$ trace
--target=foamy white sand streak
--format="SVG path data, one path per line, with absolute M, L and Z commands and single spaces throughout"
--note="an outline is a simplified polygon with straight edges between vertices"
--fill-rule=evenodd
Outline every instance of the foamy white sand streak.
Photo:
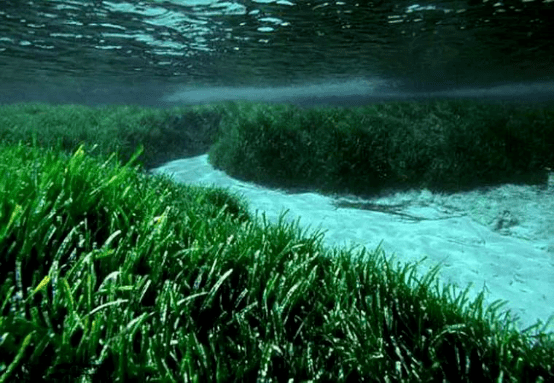
M 290 210 L 287 216 L 290 221 L 300 216 L 300 225 L 326 231 L 325 240 L 328 245 L 359 244 L 373 251 L 382 240 L 387 256 L 395 252 L 397 261 L 416 261 L 427 257 L 420 267 L 422 273 L 438 264 L 442 265 L 439 275 L 441 281 L 455 284 L 461 289 L 472 283 L 470 298 L 474 298 L 482 289 L 486 289 L 486 304 L 499 299 L 509 301 L 503 310 L 509 309 L 520 318 L 519 327 L 523 329 L 533 324 L 539 319 L 545 322 L 554 312 L 554 178 L 552 174 L 547 188 L 507 185 L 485 191 L 479 191 L 443 196 L 424 191 L 409 192 L 372 200 L 373 203 L 406 205 L 397 211 L 404 215 L 349 208 L 337 208 L 333 203 L 337 200 L 314 193 L 289 194 L 233 179 L 209 164 L 207 155 L 174 161 L 155 169 L 153 173 L 172 174 L 175 180 L 182 183 L 224 186 L 243 194 L 248 200 L 253 211 L 265 212 L 269 219 L 276 220 L 284 209 Z M 407 216 L 420 218 L 415 221 Z

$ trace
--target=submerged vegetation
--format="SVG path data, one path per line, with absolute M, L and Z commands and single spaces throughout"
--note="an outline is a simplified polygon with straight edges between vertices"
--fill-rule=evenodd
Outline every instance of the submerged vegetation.
M 313 166 L 330 166 L 326 161 L 342 159 L 342 166 L 326 173 L 331 179 L 346 172 L 349 152 L 355 159 L 351 167 L 361 169 L 362 154 L 375 153 L 371 161 L 396 152 L 407 165 L 386 162 L 372 177 L 386 183 L 388 173 L 412 182 L 420 167 L 411 168 L 415 154 L 392 150 L 401 131 L 388 130 L 393 122 L 403 127 L 413 117 L 413 129 L 405 134 L 407 148 L 431 150 L 417 129 L 425 126 L 417 104 L 385 104 L 367 108 L 366 127 L 355 125 L 360 117 L 352 111 L 299 110 L 290 106 L 222 105 L 160 111 L 125 107 L 94 109 L 73 106 L 19 105 L 0 108 L 0 382 L 143 382 L 308 381 L 359 382 L 479 381 L 532 382 L 554 380 L 554 338 L 539 324 L 523 333 L 516 330 L 508 314 L 500 314 L 501 301 L 485 308 L 482 293 L 475 301 L 436 280 L 437 268 L 420 278 L 414 264 L 402 265 L 379 249 L 329 248 L 322 245 L 322 233 L 311 234 L 282 217 L 276 224 L 251 216 L 246 201 L 226 189 L 194 187 L 175 183 L 166 177 L 146 175 L 146 170 L 162 162 L 212 149 L 211 160 L 232 173 L 251 168 L 265 173 L 281 168 L 279 183 L 305 174 Z M 490 148 L 490 169 L 534 170 L 553 165 L 551 135 L 538 140 L 529 133 L 516 131 L 516 125 L 545 133 L 552 125 L 551 112 L 526 110 L 508 116 L 512 135 L 521 141 L 521 152 L 506 158 L 508 151 L 493 151 L 496 144 L 466 139 L 460 130 L 457 142 Z M 463 107 L 470 107 L 480 120 L 492 122 L 477 105 L 447 103 L 425 117 L 436 132 L 446 131 L 450 120 L 459 128 Z M 328 137 L 342 137 L 346 149 L 339 153 Z M 465 161 L 474 157 L 478 149 L 459 147 Z M 297 150 L 308 142 L 314 156 L 311 160 Z M 441 146 L 440 133 L 426 139 Z M 292 163 L 276 162 L 281 152 Z M 496 137 L 505 137 L 498 121 Z M 174 139 L 157 140 L 169 131 Z M 458 117 L 445 110 L 459 107 Z M 335 185 L 316 184 L 311 186 L 324 189 Z M 439 180 L 436 172 L 425 180 Z M 197 137 L 187 125 L 201 131 Z M 360 180 L 348 187 L 364 186 Z M 372 143 L 368 152 L 363 139 Z
M 448 100 L 450 101 L 387 103 L 355 108 L 318 108 L 306 110 L 287 105 L 269 107 L 258 104 L 235 104 L 228 107 L 231 112 L 226 120 L 225 129 L 210 151 L 210 161 L 232 176 L 272 186 L 315 189 L 325 193 L 350 193 L 360 195 L 370 195 L 393 189 L 427 188 L 433 191 L 453 192 L 508 182 L 536 184 L 544 184 L 547 180 L 548 168 L 554 168 L 554 108 L 493 103 L 481 104 L 472 101 Z

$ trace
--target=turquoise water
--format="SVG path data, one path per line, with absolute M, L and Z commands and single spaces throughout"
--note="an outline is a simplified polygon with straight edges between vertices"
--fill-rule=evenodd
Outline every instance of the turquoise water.
M 438 96 L 481 97 L 484 88 L 508 87 L 487 97 L 515 98 L 516 102 L 551 98 L 553 76 L 554 50 L 549 26 L 554 10 L 554 2 L 450 1 L 416 3 L 407 1 L 361 3 L 357 1 L 330 2 L 319 0 L 310 2 L 282 0 L 232 1 L 197 0 L 145 1 L 50 0 L 37 3 L 30 0 L 4 0 L 0 6 L 0 104 L 21 101 L 44 101 L 66 103 L 163 105 L 162 101 L 179 93 L 194 92 L 176 100 L 193 103 L 220 98 L 258 98 L 263 101 L 290 101 L 308 104 L 330 103 L 348 105 L 393 98 Z M 542 83 L 540 91 L 528 91 L 523 98 L 512 96 L 521 92 L 512 85 L 529 87 Z

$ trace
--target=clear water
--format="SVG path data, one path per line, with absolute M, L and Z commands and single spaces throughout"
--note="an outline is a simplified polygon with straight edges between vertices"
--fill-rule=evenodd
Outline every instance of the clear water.
M 0 0 L 0 104 L 24 101 L 88 104 L 133 104 L 157 106 L 192 104 L 234 99 L 320 104 L 357 105 L 376 100 L 434 97 L 472 97 L 508 100 L 518 103 L 552 100 L 554 93 L 554 45 L 552 41 L 553 0 L 449 0 L 420 2 L 398 0 L 382 1 L 276 0 L 241 1 L 179 0 L 112 1 L 94 0 Z M 502 252 L 488 264 L 503 270 L 490 278 L 484 271 L 480 277 L 489 278 L 490 300 L 508 298 L 513 302 L 512 308 L 532 323 L 538 318 L 545 320 L 554 305 L 552 262 L 552 221 L 550 212 L 552 188 L 550 181 L 547 198 L 532 197 L 536 203 L 528 203 L 525 192 L 516 191 L 509 195 L 516 199 L 506 203 L 507 186 L 490 195 L 453 201 L 468 208 L 477 225 L 497 225 L 497 220 L 505 218 L 504 203 L 524 224 L 503 228 L 514 233 L 500 233 L 524 241 L 536 234 L 535 247 L 523 255 L 530 257 L 539 252 L 532 270 L 524 267 L 506 268 Z M 529 284 L 524 288 L 519 285 L 522 275 L 528 276 Z M 480 258 L 474 272 L 479 273 L 486 262 Z M 508 287 L 491 281 L 509 280 L 515 274 Z
M 314 103 L 358 104 L 381 98 L 422 97 L 434 94 L 461 97 L 513 98 L 516 102 L 533 101 L 552 97 L 554 51 L 550 30 L 554 9 L 553 1 L 431 1 L 416 4 L 412 1 L 295 1 L 281 0 L 235 1 L 183 0 L 155 1 L 85 0 L 63 1 L 1 0 L 0 5 L 0 103 L 35 100 L 56 102 L 160 105 L 164 103 L 198 103 L 220 99 L 239 98 Z

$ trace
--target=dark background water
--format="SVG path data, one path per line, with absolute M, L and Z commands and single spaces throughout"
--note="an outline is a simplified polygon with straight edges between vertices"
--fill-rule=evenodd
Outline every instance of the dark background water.
M 169 0 L 165 1 L 39 0 L 0 0 L 0 103 L 39 101 L 97 104 L 130 103 L 148 105 L 184 104 L 238 98 L 272 101 L 324 102 L 354 104 L 378 98 L 401 98 L 407 95 L 472 96 L 513 98 L 519 102 L 549 99 L 554 91 L 554 1 L 489 0 L 415 1 L 372 1 L 350 0 L 337 1 L 265 0 L 251 1 Z

